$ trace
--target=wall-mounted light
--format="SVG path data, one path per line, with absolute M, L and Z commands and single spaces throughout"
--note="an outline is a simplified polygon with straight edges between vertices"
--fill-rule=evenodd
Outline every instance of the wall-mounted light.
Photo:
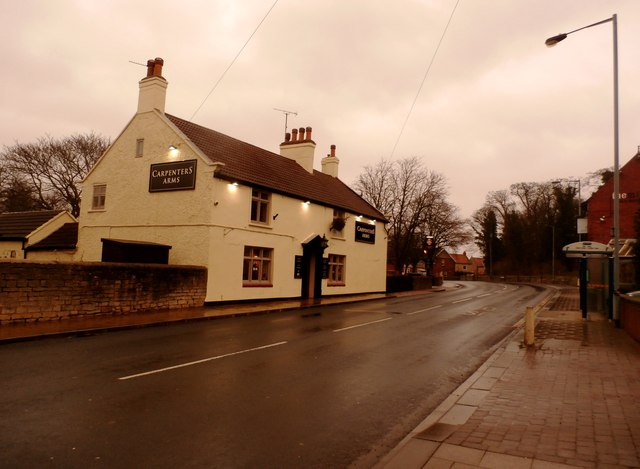
M 369 224 L 374 225 L 376 224 L 375 220 L 371 220 L 370 219 Z
M 174 151 L 178 149 L 179 148 L 175 145 L 170 145 L 168 148 L 169 151 Z
M 230 182 L 228 185 L 228 189 L 231 191 L 236 191 L 238 187 L 238 183 L 234 181 L 235 182 Z

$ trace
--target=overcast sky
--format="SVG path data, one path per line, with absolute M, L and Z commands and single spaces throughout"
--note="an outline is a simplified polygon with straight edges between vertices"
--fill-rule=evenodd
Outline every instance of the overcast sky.
M 274 3 L 274 0 L 79 0 L 3 1 L 0 80 L 0 146 L 32 141 L 47 134 L 56 137 L 93 132 L 115 139 L 136 111 L 139 81 L 147 69 L 131 63 L 158 57 L 165 59 L 163 74 L 168 81 L 167 112 L 277 153 L 284 136 L 284 115 L 274 107 L 299 113 L 289 117 L 289 128 L 311 126 L 316 147 L 316 168 L 334 143 L 340 160 L 340 179 L 351 185 L 366 166 L 384 159 L 418 156 L 428 168 L 447 177 L 451 201 L 465 218 L 482 206 L 488 191 L 506 189 L 515 182 L 543 182 L 560 178 L 577 178 L 613 164 L 613 47 L 611 22 L 577 32 L 552 49 L 544 47 L 545 38 L 618 15 L 620 106 L 620 165 L 636 154 L 640 139 L 638 112 L 640 105 L 640 0 L 460 0 L 395 152 L 394 146 L 457 0 L 279 0 L 232 67 L 196 115 L 192 116 Z

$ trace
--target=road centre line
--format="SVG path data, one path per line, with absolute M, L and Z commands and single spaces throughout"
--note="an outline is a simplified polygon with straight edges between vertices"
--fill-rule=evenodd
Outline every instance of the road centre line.
M 472 297 L 468 297 L 470 298 L 466 298 L 459 300 L 453 301 L 452 304 L 455 304 L 463 302 L 469 301 L 473 299 Z
M 419 310 L 412 312 L 406 314 L 407 316 L 416 314 L 439 308 L 443 306 L 444 305 L 437 305 L 435 306 L 434 306 L 420 310 Z
M 355 325 L 342 328 L 333 330 L 332 332 L 339 332 L 348 330 L 360 327 L 369 325 L 386 321 L 393 319 L 391 318 L 385 318 L 383 319 L 377 320 Z
M 232 356 L 238 355 L 254 351 L 256 351 L 274 347 L 286 344 L 288 342 L 285 341 L 281 342 L 270 344 L 253 348 L 225 354 L 190 362 L 154 370 L 118 378 L 118 380 L 122 381 L 154 374 L 194 365 Z

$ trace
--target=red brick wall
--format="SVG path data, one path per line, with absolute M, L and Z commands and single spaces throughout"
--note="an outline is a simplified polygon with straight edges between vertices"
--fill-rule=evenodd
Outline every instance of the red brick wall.
M 620 319 L 622 326 L 636 341 L 640 341 L 640 299 L 636 298 L 632 299 L 632 297 L 626 297 L 622 294 L 620 301 Z
M 623 166 L 620 173 L 620 239 L 635 238 L 636 234 L 633 227 L 633 219 L 635 214 L 640 208 L 640 153 Z M 611 179 L 597 190 L 588 201 L 588 240 L 607 244 L 613 237 L 611 233 L 613 222 L 613 180 Z
M 0 265 L 0 324 L 38 321 L 99 314 L 123 314 L 142 311 L 203 306 L 206 293 L 207 271 L 205 267 L 137 264 L 51 262 L 1 260 Z

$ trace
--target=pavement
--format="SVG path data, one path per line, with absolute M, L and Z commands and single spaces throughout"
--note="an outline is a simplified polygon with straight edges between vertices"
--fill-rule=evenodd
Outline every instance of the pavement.
M 581 318 L 577 287 L 563 287 L 538 311 L 534 346 L 526 347 L 523 343 L 523 328 L 519 327 L 503 341 L 485 363 L 377 464 L 376 469 L 453 469 L 494 468 L 501 469 L 640 468 L 640 344 L 599 314 L 590 312 L 586 321 Z M 209 306 L 189 309 L 29 323 L 20 325 L 1 325 L 0 343 L 52 336 L 87 334 L 110 330 L 287 310 L 339 303 L 373 300 L 388 297 L 385 293 L 331 298 L 312 301 L 291 300 Z
M 492 356 L 375 467 L 387 469 L 460 469 L 483 468 L 509 469 L 640 468 L 640 343 L 636 342 L 622 329 L 617 328 L 602 315 L 590 313 L 586 321 L 580 317 L 578 288 L 561 288 L 555 297 L 538 312 L 534 346 L 524 347 L 523 329 L 519 328 L 504 340 Z

